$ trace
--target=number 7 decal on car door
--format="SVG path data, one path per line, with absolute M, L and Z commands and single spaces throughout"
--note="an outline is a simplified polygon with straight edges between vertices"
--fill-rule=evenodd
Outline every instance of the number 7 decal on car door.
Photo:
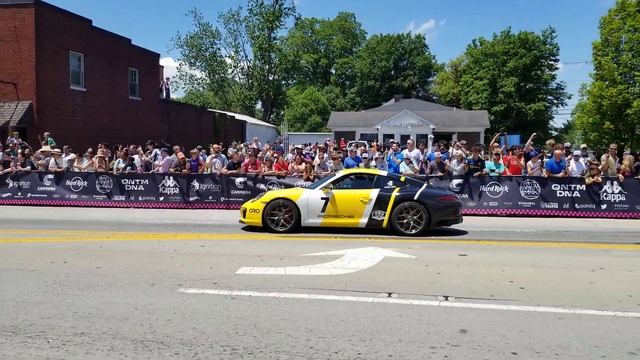
M 320 199 L 324 201 L 324 203 L 320 212 L 320 214 L 324 214 L 326 211 L 328 205 L 331 198 L 332 197 L 329 196 L 325 197 L 321 197 Z

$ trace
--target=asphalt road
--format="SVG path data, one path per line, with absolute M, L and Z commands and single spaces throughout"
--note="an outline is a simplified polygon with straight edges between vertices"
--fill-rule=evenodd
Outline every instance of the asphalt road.
M 364 233 L 317 229 L 280 237 L 241 227 L 235 211 L 198 211 L 1 207 L 0 214 L 0 359 L 11 359 L 505 359 L 640 359 L 640 221 L 626 220 L 544 219 L 466 217 L 464 223 L 449 229 L 437 229 L 420 238 L 400 238 L 376 230 Z M 322 253 L 349 249 L 348 255 Z M 275 268 L 287 274 L 264 275 Z M 327 275 L 308 275 L 316 272 L 332 273 Z

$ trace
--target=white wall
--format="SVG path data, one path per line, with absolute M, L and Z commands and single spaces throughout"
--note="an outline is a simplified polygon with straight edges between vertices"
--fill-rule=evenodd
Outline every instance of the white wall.
M 317 143 L 322 144 L 328 138 L 332 138 L 332 133 L 289 133 L 288 135 L 289 139 L 288 143 L 291 145 L 297 145 L 309 143 L 313 144 Z
M 267 142 L 272 142 L 276 140 L 278 136 L 277 129 L 278 128 L 261 125 L 247 123 L 246 128 L 246 141 L 251 143 L 253 137 L 257 137 L 263 145 Z

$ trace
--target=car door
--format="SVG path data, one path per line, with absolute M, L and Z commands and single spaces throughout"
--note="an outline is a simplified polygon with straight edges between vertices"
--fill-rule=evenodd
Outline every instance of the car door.
M 367 174 L 353 173 L 341 177 L 333 181 L 324 189 L 320 189 L 309 191 L 307 204 L 308 218 L 308 224 L 312 226 L 333 227 L 363 227 L 365 226 L 374 203 L 375 203 L 379 190 L 373 188 L 375 178 L 375 174 Z

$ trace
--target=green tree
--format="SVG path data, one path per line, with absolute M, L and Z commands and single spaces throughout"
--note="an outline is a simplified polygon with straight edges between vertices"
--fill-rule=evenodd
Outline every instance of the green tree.
M 246 11 L 241 7 L 221 13 L 218 18 L 221 29 L 206 20 L 198 10 L 193 10 L 187 14 L 193 18 L 194 28 L 185 34 L 178 33 L 174 40 L 174 47 L 180 51 L 180 62 L 185 65 L 179 67 L 179 77 L 188 94 L 185 100 L 209 101 L 220 108 L 252 115 L 256 114 L 256 105 L 259 104 L 263 120 L 273 122 L 282 112 L 286 101 L 283 80 L 288 70 L 282 54 L 283 35 L 287 26 L 287 22 L 295 16 L 295 6 L 288 0 L 248 0 Z
M 284 113 L 284 118 L 289 126 L 289 130 L 294 132 L 305 131 L 315 132 L 326 131 L 326 126 L 331 110 L 328 102 L 324 94 L 313 86 L 306 87 L 302 86 L 296 86 L 287 91 L 288 105 Z
M 299 18 L 288 32 L 284 45 L 284 50 L 290 63 L 290 82 L 296 85 L 315 86 L 319 88 L 336 84 L 345 94 L 349 83 L 346 78 L 349 74 L 351 59 L 361 47 L 366 39 L 366 33 L 353 13 L 341 12 L 333 19 L 307 18 Z
M 559 47 L 556 41 L 556 34 L 554 28 L 547 28 L 539 34 L 527 31 L 513 33 L 509 27 L 490 39 L 480 38 L 473 40 L 462 56 L 451 61 L 442 72 L 436 76 L 434 91 L 438 99 L 445 104 L 474 110 L 483 109 L 490 113 L 491 132 L 504 131 L 525 134 L 536 132 L 544 136 L 549 136 L 554 109 L 566 105 L 566 101 L 570 96 L 565 90 L 565 85 L 557 80 L 557 73 L 559 58 Z
M 591 147 L 602 149 L 612 142 L 636 150 L 640 149 L 640 2 L 633 0 L 619 0 L 599 22 L 600 38 L 593 43 L 593 55 L 594 71 L 591 84 L 582 86 L 580 107 L 576 117 L 576 125 L 584 135 Z
M 352 91 L 360 101 L 361 108 L 368 108 L 378 106 L 399 93 L 406 97 L 429 98 L 431 82 L 437 68 L 437 64 L 427 45 L 425 35 L 419 34 L 403 33 L 405 34 L 393 34 L 373 35 L 367 40 L 354 59 L 355 82 Z

